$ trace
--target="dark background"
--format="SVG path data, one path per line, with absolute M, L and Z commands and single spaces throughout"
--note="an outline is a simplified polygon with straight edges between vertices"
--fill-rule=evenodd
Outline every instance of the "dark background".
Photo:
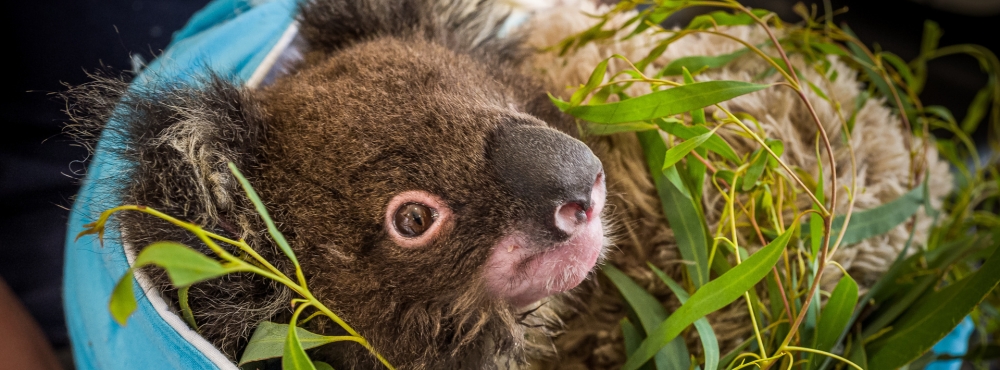
M 149 62 L 168 45 L 172 33 L 182 27 L 191 15 L 206 4 L 208 0 L 120 0 L 104 1 L 85 0 L 17 1 L 8 3 L 0 21 L 8 47 L 4 53 L 3 98 L 0 102 L 0 121 L 5 129 L 0 136 L 0 267 L 0 274 L 30 310 L 55 348 L 65 350 L 68 344 L 61 304 L 61 287 L 65 226 L 73 197 L 86 153 L 60 132 L 65 120 L 62 100 L 49 94 L 65 90 L 63 83 L 74 85 L 88 81 L 85 72 L 105 66 L 124 71 L 132 69 L 133 56 Z M 833 1 L 834 8 L 849 7 L 850 11 L 835 20 L 848 23 L 862 40 L 870 45 L 877 44 L 909 61 L 918 54 L 924 19 L 936 20 L 945 32 L 940 45 L 971 43 L 983 45 L 995 51 L 1000 50 L 996 29 L 1000 21 L 996 14 L 962 15 L 905 0 Z M 946 105 L 961 121 L 968 103 L 987 78 L 972 57 L 954 56 L 932 62 L 923 100 L 926 104 Z M 786 22 L 796 22 L 800 18 L 791 11 L 794 0 L 749 0 L 748 5 L 777 11 Z

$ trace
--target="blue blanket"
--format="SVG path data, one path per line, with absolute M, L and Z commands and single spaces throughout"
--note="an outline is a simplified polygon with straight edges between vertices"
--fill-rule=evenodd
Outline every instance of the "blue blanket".
M 137 310 L 124 327 L 117 324 L 109 314 L 108 301 L 115 284 L 128 267 L 125 251 L 117 236 L 118 231 L 110 227 L 103 248 L 94 236 L 86 236 L 74 242 L 75 236 L 83 230 L 83 225 L 96 220 L 100 212 L 117 205 L 109 187 L 128 180 L 120 177 L 121 159 L 111 154 L 108 147 L 120 144 L 106 131 L 100 141 L 72 210 L 66 244 L 66 261 L 64 281 L 64 300 L 68 329 L 72 343 L 77 369 L 236 369 L 217 349 L 185 326 L 177 316 L 169 312 L 159 297 L 142 298 L 145 294 L 139 284 L 134 291 L 140 297 Z M 141 86 L 155 79 L 191 81 L 210 70 L 238 82 L 248 81 L 292 23 L 296 9 L 296 0 L 247 1 L 241 0 L 216 0 L 194 16 L 184 28 L 176 33 L 169 48 L 145 69 L 132 83 Z

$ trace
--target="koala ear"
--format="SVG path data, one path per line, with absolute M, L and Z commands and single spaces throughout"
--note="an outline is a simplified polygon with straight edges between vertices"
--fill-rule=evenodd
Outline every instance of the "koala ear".
M 308 1 L 303 4 L 300 19 L 300 30 L 313 51 L 332 52 L 355 43 L 388 36 L 404 38 L 419 37 L 437 42 L 456 51 L 477 55 L 488 56 L 491 60 L 514 61 L 520 57 L 520 38 L 513 34 L 502 38 L 499 32 L 509 15 L 509 8 L 498 4 L 493 0 L 378 0 L 372 1 L 335 0 L 331 1 Z
M 110 187 L 117 190 L 120 202 L 154 207 L 172 216 L 212 227 L 217 225 L 235 231 L 227 222 L 234 226 L 245 223 L 236 214 L 244 208 L 242 190 L 228 168 L 228 162 L 233 162 L 251 179 L 259 164 L 266 127 L 264 112 L 253 93 L 217 76 L 211 76 L 192 83 L 140 84 L 127 85 L 120 79 L 96 77 L 95 81 L 82 88 L 75 88 L 69 95 L 80 104 L 72 106 L 86 107 L 90 112 L 70 112 L 78 132 L 86 132 L 86 126 L 99 126 L 94 122 L 107 122 L 102 147 L 123 162 L 122 174 L 115 179 L 99 180 L 119 182 Z

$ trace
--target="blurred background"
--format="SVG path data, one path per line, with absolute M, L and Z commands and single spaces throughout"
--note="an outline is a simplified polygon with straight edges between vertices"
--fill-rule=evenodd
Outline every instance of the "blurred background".
M 70 365 L 67 338 L 61 300 L 61 285 L 65 228 L 72 199 L 86 165 L 86 152 L 60 132 L 65 123 L 64 102 L 52 93 L 66 90 L 64 84 L 76 85 L 87 82 L 86 72 L 106 66 L 119 71 L 131 71 L 134 64 L 152 61 L 169 43 L 172 35 L 208 0 L 52 0 L 9 2 L 0 22 L 7 40 L 6 65 L 11 67 L 2 77 L 3 98 L 0 102 L 0 121 L 6 129 L 0 139 L 0 275 L 32 316 L 65 365 Z M 847 22 L 861 40 L 910 60 L 918 54 L 925 18 L 938 22 L 944 32 L 940 46 L 967 43 L 979 44 L 1000 52 L 1000 41 L 995 30 L 1000 21 L 1000 0 L 858 0 L 832 1 L 834 9 L 848 8 L 848 12 L 835 18 L 838 23 Z M 954 56 L 932 61 L 923 103 L 947 106 L 960 122 L 968 104 L 987 78 L 972 57 Z M 743 0 L 749 6 L 776 11 L 784 21 L 793 23 L 801 20 L 791 9 L 798 0 Z M 668 20 L 670 24 L 682 24 L 705 9 L 696 9 Z M 985 132 L 978 132 L 976 137 L 985 138 Z

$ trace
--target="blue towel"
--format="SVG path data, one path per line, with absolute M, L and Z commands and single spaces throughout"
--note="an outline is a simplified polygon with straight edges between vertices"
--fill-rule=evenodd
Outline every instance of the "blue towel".
M 115 284 L 128 267 L 123 247 L 117 240 L 118 231 L 110 227 L 103 247 L 90 234 L 75 242 L 74 237 L 84 229 L 82 225 L 96 220 L 100 212 L 118 205 L 109 195 L 111 183 L 128 181 L 120 177 L 121 160 L 110 153 L 108 147 L 118 145 L 115 137 L 107 133 L 102 136 L 71 213 L 66 244 L 66 261 L 64 281 L 64 298 L 68 329 L 72 343 L 77 369 L 236 369 L 220 352 L 189 329 L 175 316 L 164 318 L 136 284 L 138 308 L 123 327 L 112 320 L 108 307 L 108 301 Z M 246 1 L 242 0 L 216 0 L 194 16 L 184 28 L 176 33 L 169 48 L 145 69 L 132 83 L 141 86 L 157 79 L 190 81 L 210 70 L 238 82 L 247 81 L 292 23 L 297 8 L 295 0 Z

